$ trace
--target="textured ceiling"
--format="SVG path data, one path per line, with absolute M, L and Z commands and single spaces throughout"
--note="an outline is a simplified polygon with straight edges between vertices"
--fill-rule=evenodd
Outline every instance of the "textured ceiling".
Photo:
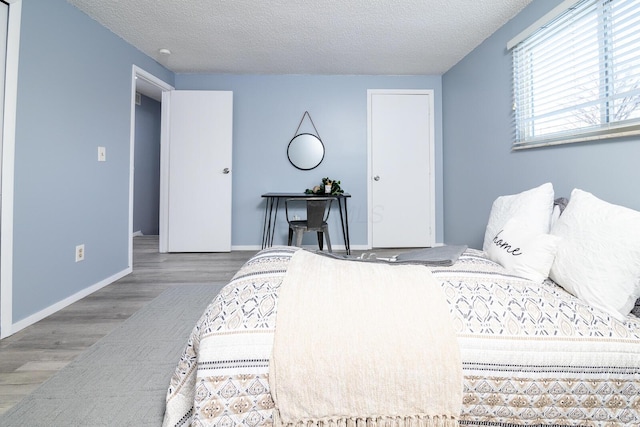
M 220 0 L 66 0 L 128 42 L 172 71 L 180 73 L 294 74 L 440 75 L 444 73 L 533 0 Z M 159 53 L 162 48 L 171 50 L 168 56 Z

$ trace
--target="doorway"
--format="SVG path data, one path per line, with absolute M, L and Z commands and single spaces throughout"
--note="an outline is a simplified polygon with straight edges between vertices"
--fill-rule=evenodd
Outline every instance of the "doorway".
M 152 235 L 159 236 L 159 216 L 160 206 L 159 202 L 160 186 L 160 157 L 161 135 L 161 102 L 138 92 L 136 100 L 135 141 L 134 189 L 133 236 Z
M 434 90 L 368 90 L 368 162 L 369 246 L 376 248 L 428 247 L 435 245 L 435 217 L 434 138 Z
M 133 248 L 134 226 L 134 203 L 135 171 L 135 163 L 136 109 L 136 99 L 138 93 L 146 96 L 161 103 L 162 109 L 162 93 L 175 89 L 165 82 L 148 72 L 134 65 L 132 71 L 131 111 L 130 142 L 130 177 L 129 200 L 129 228 L 130 232 L 129 245 L 129 267 L 133 269 Z M 160 197 L 162 197 L 162 184 L 160 184 L 161 192 Z

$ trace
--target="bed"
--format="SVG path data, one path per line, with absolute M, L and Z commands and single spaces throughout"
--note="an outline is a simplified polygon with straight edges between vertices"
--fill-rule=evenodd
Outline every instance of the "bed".
M 579 290 L 573 288 L 571 293 L 546 276 L 540 282 L 513 272 L 521 269 L 492 260 L 487 250 L 468 249 L 450 266 L 423 266 L 443 290 L 459 346 L 462 365 L 462 407 L 458 425 L 470 427 L 491 426 L 588 426 L 611 427 L 640 425 L 640 321 L 637 306 L 627 315 L 608 311 L 576 296 Z M 243 425 L 252 426 L 273 425 L 274 404 L 269 387 L 269 360 L 272 350 L 279 294 L 292 258 L 300 248 L 272 247 L 261 251 L 249 260 L 211 303 L 195 326 L 170 381 L 164 426 Z M 578 210 L 582 193 L 572 193 L 567 211 L 573 202 Z M 555 242 L 569 240 L 560 222 Z M 501 241 L 491 229 L 489 241 Z M 552 216 L 553 203 L 543 214 Z M 553 253 L 561 258 L 562 244 Z M 561 267 L 552 277 L 562 278 Z M 610 260 L 603 259 L 601 268 L 606 268 Z M 592 264 L 588 257 L 580 253 L 580 258 Z M 625 234 L 635 238 L 627 226 Z M 570 211 L 566 221 L 574 221 Z

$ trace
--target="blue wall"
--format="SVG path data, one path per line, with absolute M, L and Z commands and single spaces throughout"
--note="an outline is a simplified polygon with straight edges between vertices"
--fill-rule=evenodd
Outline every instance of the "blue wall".
M 499 195 L 515 193 L 551 180 L 558 195 L 567 195 L 577 186 L 609 201 L 640 210 L 640 199 L 635 195 L 640 173 L 635 163 L 640 156 L 638 138 L 511 152 L 511 57 L 505 43 L 561 1 L 557 0 L 535 1 L 443 76 L 316 76 L 202 75 L 174 75 L 63 0 L 23 0 L 18 92 L 15 171 L 13 322 L 24 318 L 127 269 L 129 234 L 128 224 L 131 64 L 135 64 L 180 89 L 227 90 L 234 91 L 233 246 L 259 246 L 264 204 L 259 195 L 268 191 L 301 191 L 314 185 L 324 176 L 340 179 L 345 190 L 354 196 L 350 202 L 352 245 L 366 245 L 366 207 L 367 89 L 433 89 L 435 94 L 437 240 L 480 247 L 492 201 Z M 311 171 L 298 171 L 288 163 L 285 150 L 305 110 L 309 111 L 328 151 L 322 165 Z M 82 242 L 86 245 L 86 261 L 74 263 L 74 247 Z M 107 146 L 107 163 L 97 163 L 97 146 Z M 281 223 L 276 243 L 284 243 L 286 229 Z M 332 241 L 340 245 L 341 239 L 334 233 Z
M 159 229 L 159 199 L 160 175 L 161 103 L 141 94 L 141 105 L 136 105 L 135 128 L 135 142 L 134 195 L 133 232 L 140 232 L 145 235 L 158 235 Z
M 173 74 L 63 0 L 23 0 L 22 11 L 16 127 L 13 276 L 13 322 L 18 321 L 127 269 L 129 236 L 129 200 L 131 85 L 133 63 L 172 84 Z M 75 263 L 75 246 L 84 243 L 86 251 L 85 262 Z M 97 163 L 97 146 L 106 146 L 107 162 Z
M 123 272 L 128 269 L 131 76 L 133 63 L 180 89 L 232 90 L 234 94 L 233 227 L 232 244 L 237 247 L 260 246 L 264 204 L 260 194 L 270 191 L 301 191 L 316 184 L 326 175 L 341 180 L 344 188 L 354 196 L 350 204 L 351 245 L 367 245 L 367 219 L 366 203 L 367 89 L 433 89 L 435 97 L 436 190 L 437 240 L 443 239 L 442 144 L 442 93 L 440 76 L 316 76 L 174 75 L 152 59 L 143 54 L 63 0 L 23 0 L 17 109 L 15 171 L 13 293 L 13 323 L 19 321 Z M 322 165 L 312 171 L 298 171 L 287 162 L 286 149 L 303 114 L 308 109 L 328 150 Z M 77 244 L 85 244 L 86 260 L 75 263 L 74 252 Z M 107 162 L 97 162 L 97 146 L 106 146 Z M 341 244 L 342 240 L 337 233 L 337 216 L 333 216 L 333 242 Z M 286 228 L 282 226 L 275 243 L 284 243 Z
M 513 130 L 512 121 L 511 53 L 505 48 L 508 41 L 556 6 L 560 0 L 533 1 L 523 11 L 495 33 L 443 76 L 444 216 L 444 234 L 446 243 L 465 243 L 481 249 L 484 232 L 493 200 L 500 195 L 517 193 L 546 182 L 552 182 L 557 196 L 568 196 L 574 187 L 586 190 L 607 201 L 640 210 L 640 199 L 637 188 L 640 181 L 640 139 L 636 137 L 599 142 L 573 144 L 511 152 Z
M 230 90 L 234 92 L 233 165 L 233 215 L 232 246 L 255 246 L 260 245 L 265 203 L 260 194 L 272 191 L 301 192 L 318 184 L 325 176 L 340 180 L 342 188 L 353 196 L 349 203 L 351 246 L 367 246 L 367 89 L 434 89 L 435 100 L 436 204 L 436 240 L 442 241 L 442 118 L 441 76 L 341 76 L 265 75 L 213 75 L 177 74 L 174 87 L 185 90 Z M 302 171 L 295 168 L 288 161 L 286 150 L 305 111 L 309 112 L 326 149 L 326 155 L 321 165 L 311 171 Z M 279 215 L 275 244 L 285 244 L 287 231 L 284 215 Z M 343 240 L 339 232 L 338 215 L 332 214 L 331 239 L 333 244 L 342 246 Z M 309 122 L 305 119 L 302 130 L 314 132 Z M 313 236 L 309 235 L 304 243 L 314 244 Z M 412 186 L 409 182 L 406 191 L 410 194 Z

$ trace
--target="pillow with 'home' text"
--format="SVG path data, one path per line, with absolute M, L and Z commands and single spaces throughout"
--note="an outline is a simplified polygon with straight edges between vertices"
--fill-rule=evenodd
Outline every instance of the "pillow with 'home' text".
M 545 233 L 549 233 L 550 226 L 554 202 L 554 191 L 552 183 L 546 183 L 537 187 L 517 194 L 501 196 L 495 199 L 492 205 L 488 222 L 486 227 L 483 245 L 483 251 L 487 252 L 490 242 L 495 236 L 497 232 L 501 230 L 509 219 L 516 218 L 526 222 L 532 230 L 539 234 Z
M 526 278 L 537 283 L 541 283 L 547 278 L 554 259 L 560 238 L 546 233 L 540 233 L 536 231 L 525 221 L 512 217 L 496 234 L 490 242 L 486 252 L 490 259 L 500 264 L 511 274 Z

